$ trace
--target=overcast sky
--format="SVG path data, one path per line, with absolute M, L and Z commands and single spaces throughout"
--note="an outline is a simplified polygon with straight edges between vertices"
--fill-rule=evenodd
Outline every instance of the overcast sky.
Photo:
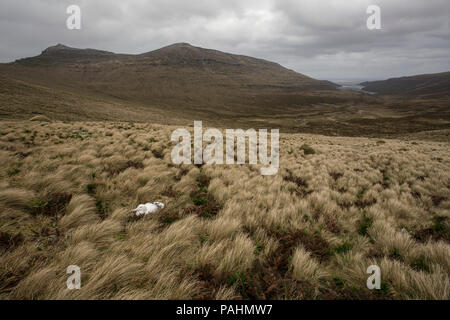
M 132 0 L 122 1 L 100 0 L 0 0 L 0 62 L 9 62 L 19 58 L 37 55 L 47 47 L 59 43 L 74 47 L 101 49 L 121 53 L 142 53 L 177 42 L 188 42 L 192 45 L 271 60 L 297 71 L 319 79 L 339 80 L 350 79 L 382 79 L 397 76 L 450 71 L 450 0 L 254 0 Z M 81 7 L 82 30 L 68 30 L 66 26 L 66 8 L 73 3 Z M 366 26 L 367 15 L 366 10 L 371 3 L 381 7 L 381 30 L 368 30 Z

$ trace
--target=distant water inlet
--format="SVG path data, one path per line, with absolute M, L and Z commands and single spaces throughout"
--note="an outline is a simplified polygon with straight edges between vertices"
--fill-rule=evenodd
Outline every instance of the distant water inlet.
M 363 86 L 358 82 L 351 82 L 344 81 L 342 82 L 336 82 L 341 86 L 337 88 L 340 90 L 347 90 L 361 92 L 369 94 L 375 94 L 374 92 L 370 92 L 362 89 L 365 87 Z
M 192 159 L 195 164 L 246 164 L 247 153 L 248 155 L 248 164 L 262 164 L 260 171 L 262 175 L 273 175 L 278 172 L 279 164 L 279 129 L 271 129 L 270 136 L 270 154 L 268 156 L 269 142 L 267 129 L 259 129 L 258 132 L 254 129 L 249 129 L 245 131 L 241 129 L 226 129 L 225 133 L 226 137 L 226 145 L 225 160 L 224 162 L 223 136 L 221 131 L 212 127 L 203 132 L 202 121 L 194 121 L 194 140 L 192 143 L 191 134 L 187 129 L 181 128 L 174 130 L 171 136 L 171 141 L 179 143 L 172 149 L 171 156 L 172 162 L 177 165 L 184 164 L 192 164 Z M 246 147 L 248 138 L 248 152 Z M 204 141 L 206 145 L 204 149 L 203 146 Z

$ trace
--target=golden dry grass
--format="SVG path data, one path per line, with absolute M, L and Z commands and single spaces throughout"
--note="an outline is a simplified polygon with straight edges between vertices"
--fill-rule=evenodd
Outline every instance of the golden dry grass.
M 1 121 L 0 137 L 0 299 L 230 299 L 234 298 L 311 299 L 449 299 L 450 248 L 448 223 L 450 210 L 450 142 L 334 137 L 300 134 L 282 134 L 280 144 L 280 170 L 276 176 L 261 176 L 258 165 L 172 166 L 170 134 L 176 128 L 162 125 L 103 122 L 72 122 Z M 139 203 L 159 200 L 167 206 L 159 213 L 139 219 L 130 212 Z M 382 289 L 371 291 L 366 288 L 366 268 L 374 263 L 381 267 Z M 81 290 L 67 290 L 66 267 L 78 264 L 82 273 Z M 305 155 L 305 144 L 315 151 Z

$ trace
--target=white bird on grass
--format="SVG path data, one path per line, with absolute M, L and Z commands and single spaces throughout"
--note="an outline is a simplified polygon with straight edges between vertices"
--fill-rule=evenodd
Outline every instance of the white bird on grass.
M 159 202 L 156 202 L 152 203 L 139 204 L 137 208 L 132 210 L 136 215 L 137 216 L 147 215 L 148 214 L 155 213 L 160 210 L 164 208 L 165 206 L 163 203 Z

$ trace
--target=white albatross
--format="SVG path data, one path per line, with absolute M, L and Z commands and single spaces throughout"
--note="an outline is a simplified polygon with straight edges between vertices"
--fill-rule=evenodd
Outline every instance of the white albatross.
M 164 208 L 165 206 L 163 203 L 159 202 L 156 202 L 152 203 L 148 203 L 137 205 L 139 206 L 131 211 L 135 212 L 136 216 L 140 216 L 150 214 L 155 213 L 160 210 Z

